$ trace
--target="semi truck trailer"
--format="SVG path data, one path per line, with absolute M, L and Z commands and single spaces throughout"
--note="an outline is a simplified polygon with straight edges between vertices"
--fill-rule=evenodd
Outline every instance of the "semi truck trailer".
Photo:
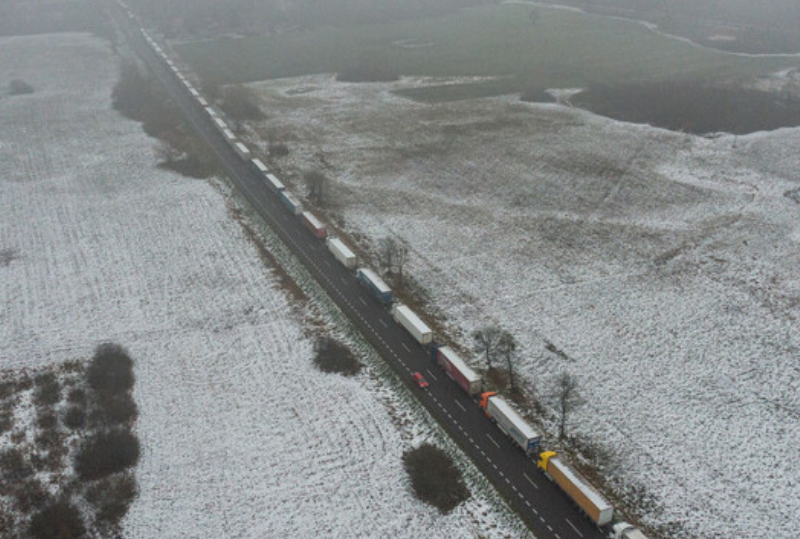
M 554 452 L 548 451 L 540 454 L 537 465 L 549 479 L 556 483 L 583 511 L 596 525 L 603 526 L 611 522 L 613 515 L 613 508 L 607 500 L 582 476 L 570 466 Z
M 295 215 L 300 215 L 303 211 L 301 202 L 295 198 L 292 194 L 284 190 L 280 192 L 280 196 L 281 200 L 286 207 Z
M 304 224 L 317 238 L 324 239 L 327 237 L 327 229 L 325 224 L 321 222 L 318 218 L 308 211 L 304 211 L 301 215 L 301 219 Z
M 395 320 L 402 326 L 422 345 L 428 344 L 433 341 L 433 332 L 411 309 L 404 305 L 400 304 L 395 304 L 392 309 L 392 314 Z
M 454 381 L 466 392 L 472 397 L 481 391 L 481 378 L 470 368 L 466 364 L 450 347 L 441 347 L 434 350 L 434 355 L 437 362 Z
M 535 454 L 541 441 L 541 436 L 500 396 L 493 392 L 488 392 L 481 395 L 480 405 L 488 417 L 494 420 L 501 430 L 507 435 L 524 451 L 529 455 Z
M 342 241 L 336 238 L 329 238 L 326 242 L 328 249 L 339 262 L 348 269 L 353 269 L 356 265 L 357 261 L 356 256 Z
M 357 271 L 357 277 L 361 283 L 365 285 L 370 291 L 380 302 L 388 304 L 392 302 L 392 290 L 378 275 L 368 268 L 359 268 Z

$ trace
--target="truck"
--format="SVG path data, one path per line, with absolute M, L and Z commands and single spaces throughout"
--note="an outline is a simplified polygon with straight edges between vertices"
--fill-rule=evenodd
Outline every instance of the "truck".
M 219 131 L 223 132 L 221 131 L 228 129 L 227 125 L 222 119 L 215 115 L 213 116 L 212 117 L 214 122 Z
M 466 392 L 472 397 L 481 391 L 481 378 L 470 368 L 466 364 L 450 347 L 437 347 L 433 353 L 437 364 Z
M 488 417 L 494 421 L 504 433 L 508 436 L 529 456 L 535 454 L 541 441 L 541 437 L 511 406 L 501 397 L 494 392 L 481 393 L 480 406 Z
M 356 265 L 357 261 L 356 256 L 340 239 L 330 237 L 326 242 L 326 244 L 329 250 L 338 261 L 344 266 L 349 269 L 353 269 Z
M 241 158 L 246 160 L 250 159 L 251 155 L 250 151 L 244 144 L 240 142 L 235 142 L 234 149 Z
M 198 96 L 197 99 L 198 102 L 201 106 L 206 107 L 208 106 L 208 101 L 207 103 L 206 99 L 201 96 Z
M 308 211 L 303 211 L 301 215 L 301 220 L 314 236 L 321 239 L 325 239 L 327 236 L 327 229 L 324 223 L 323 223 L 314 215 Z
M 285 190 L 285 185 L 274 175 L 270 173 L 266 173 L 266 178 L 269 184 L 274 191 L 280 192 Z
M 391 303 L 393 298 L 392 291 L 388 286 L 378 275 L 368 268 L 359 268 L 357 271 L 357 277 L 361 283 L 365 285 L 380 302 L 387 304 Z
M 607 500 L 582 476 L 554 452 L 547 451 L 541 453 L 537 462 L 537 467 L 543 471 L 546 477 L 557 484 L 581 509 L 597 526 L 604 526 L 612 521 L 613 515 L 613 508 Z
M 424 345 L 429 344 L 433 341 L 433 332 L 430 327 L 425 324 L 410 308 L 402 304 L 395 304 L 392 308 L 392 315 L 395 321 L 405 328 L 419 343 Z
M 228 143 L 233 144 L 236 140 L 236 136 L 230 129 L 226 128 L 222 130 L 222 133 L 224 137 L 228 142 Z
M 257 158 L 253 158 L 251 161 L 251 165 L 252 163 L 254 169 L 258 172 L 265 175 L 269 173 L 268 169 L 261 160 Z
M 612 529 L 612 534 L 610 535 L 610 539 L 648 539 L 642 532 L 632 525 L 626 522 L 621 522 L 614 525 Z
M 280 192 L 280 197 L 283 204 L 295 215 L 300 215 L 303 211 L 301 202 L 295 198 L 292 194 L 285 190 Z
M 218 114 L 215 109 L 211 106 L 205 107 L 205 109 L 207 113 L 212 119 L 219 118 Z

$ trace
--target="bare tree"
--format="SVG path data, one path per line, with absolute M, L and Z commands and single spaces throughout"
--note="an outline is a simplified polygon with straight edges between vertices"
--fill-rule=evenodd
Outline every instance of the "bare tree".
M 379 262 L 384 272 L 391 272 L 394 266 L 394 257 L 397 247 L 397 243 L 395 239 L 387 236 L 379 240 L 378 247 L 378 252 Z
M 516 340 L 512 334 L 506 331 L 502 331 L 500 336 L 498 339 L 496 347 L 498 353 L 505 361 L 509 377 L 510 388 L 512 392 L 516 391 L 514 364 L 516 357 L 517 344 Z
M 394 258 L 395 267 L 398 280 L 397 284 L 401 286 L 404 284 L 404 268 L 409 254 L 408 245 L 404 242 L 396 242 L 396 248 Z
M 492 369 L 492 361 L 497 348 L 498 342 L 502 334 L 502 330 L 496 326 L 486 326 L 474 331 L 472 336 L 476 344 L 476 348 L 483 353 L 489 369 Z
M 566 427 L 570 414 L 585 402 L 578 392 L 578 380 L 568 372 L 564 371 L 559 376 L 556 381 L 553 393 L 557 412 L 559 419 L 559 438 L 564 439 L 566 432 Z
M 308 198 L 320 204 L 324 203 L 326 196 L 327 189 L 326 189 L 328 181 L 325 175 L 321 172 L 317 170 L 311 170 L 304 173 L 304 179 L 308 192 Z
M 183 152 L 177 148 L 170 142 L 163 140 L 159 140 L 154 147 L 156 155 L 163 163 L 171 164 L 176 162 L 183 156 Z

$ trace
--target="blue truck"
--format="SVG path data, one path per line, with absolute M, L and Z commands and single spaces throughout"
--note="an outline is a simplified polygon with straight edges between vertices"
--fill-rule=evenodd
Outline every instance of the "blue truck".
M 388 304 L 392 302 L 392 291 L 388 286 L 376 273 L 369 269 L 365 268 L 359 268 L 357 271 L 357 277 L 370 291 L 377 299 L 383 303 Z

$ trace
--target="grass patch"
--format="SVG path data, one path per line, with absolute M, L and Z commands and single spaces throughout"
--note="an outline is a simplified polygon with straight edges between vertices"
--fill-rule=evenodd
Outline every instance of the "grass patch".
M 618 81 L 651 80 L 746 79 L 794 65 L 793 59 L 738 57 L 698 47 L 653 33 L 635 22 L 590 16 L 569 11 L 539 7 L 537 24 L 530 24 L 528 17 L 530 6 L 512 5 L 491 5 L 461 11 L 438 18 L 308 29 L 278 35 L 189 43 L 178 45 L 178 51 L 204 78 L 232 83 L 323 73 L 343 73 L 358 65 L 376 65 L 393 74 L 436 77 L 469 76 L 501 77 L 500 82 L 470 84 L 460 88 L 417 89 L 406 94 L 420 99 L 445 100 L 447 95 L 463 98 L 502 93 L 521 93 L 532 84 L 544 88 L 585 87 L 595 83 L 613 84 Z M 395 42 L 411 40 L 437 45 L 424 49 L 397 47 Z
M 458 469 L 448 455 L 438 448 L 429 444 L 424 444 L 418 448 L 410 450 L 404 453 L 403 460 L 405 468 L 411 478 L 413 490 L 419 499 L 437 508 L 442 514 L 447 514 L 471 495 Z
M 314 358 L 314 362 L 321 371 L 328 373 L 337 373 L 347 376 L 353 376 L 360 372 L 362 365 L 347 346 L 329 337 L 319 338 L 315 346 L 316 354 Z

